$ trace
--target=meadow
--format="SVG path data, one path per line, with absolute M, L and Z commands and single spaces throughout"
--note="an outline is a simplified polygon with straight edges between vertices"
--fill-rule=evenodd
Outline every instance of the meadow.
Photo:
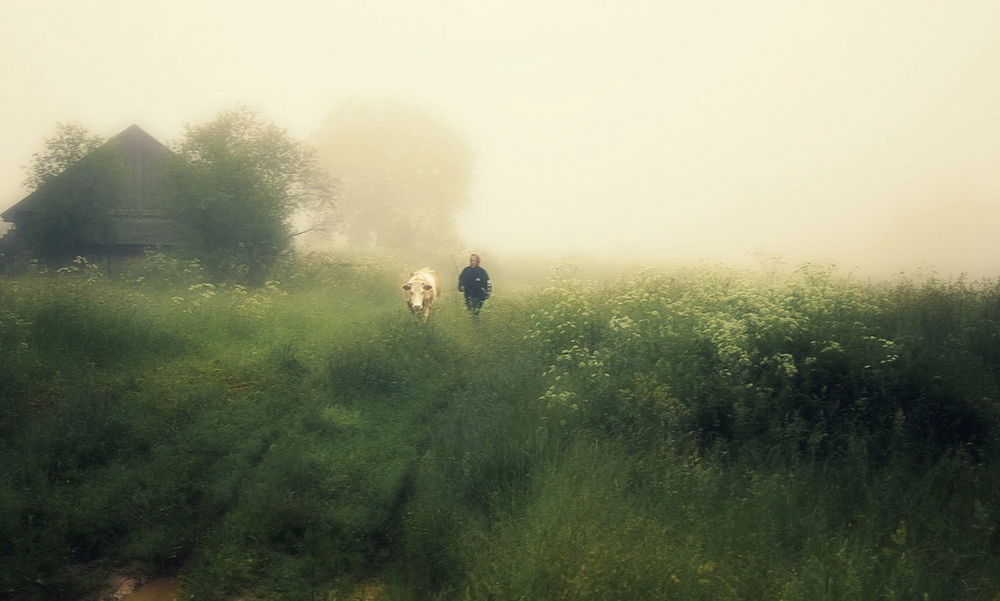
M 177 577 L 184 599 L 349 599 L 360 590 L 378 600 L 612 600 L 1000 600 L 1000 282 L 901 277 L 891 282 L 863 282 L 816 265 L 770 275 L 720 267 L 634 271 L 614 280 L 591 281 L 569 270 L 554 270 L 547 282 L 505 293 L 502 282 L 476 324 L 453 293 L 426 324 L 415 321 L 404 308 L 394 271 L 311 256 L 288 260 L 261 289 L 209 281 L 198 264 L 151 254 L 108 277 L 88 263 L 0 278 L 0 584 L 0 598 L 33 600 L 93 598 L 113 573 Z

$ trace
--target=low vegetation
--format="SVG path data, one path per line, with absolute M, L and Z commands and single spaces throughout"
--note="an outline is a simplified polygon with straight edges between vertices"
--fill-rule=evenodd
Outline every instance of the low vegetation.
M 859 599 L 996 599 L 1000 594 L 1000 284 L 901 278 L 886 284 L 862 283 L 810 265 L 784 277 L 718 269 L 638 272 L 610 284 L 556 274 L 545 287 L 493 297 L 477 324 L 468 318 L 453 295 L 425 325 L 410 318 L 398 296 L 395 273 L 307 258 L 285 264 L 259 289 L 207 282 L 202 266 L 153 254 L 108 278 L 82 261 L 57 272 L 3 278 L 0 286 L 0 507 L 0 596 L 19 599 L 81 599 L 100 588 L 112 571 L 180 578 L 184 599 L 339 599 L 363 583 L 381 599 Z

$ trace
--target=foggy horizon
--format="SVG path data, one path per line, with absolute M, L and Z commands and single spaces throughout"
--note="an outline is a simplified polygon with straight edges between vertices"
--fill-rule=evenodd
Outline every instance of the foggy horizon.
M 10 92 L 1 102 L 6 134 L 0 149 L 0 211 L 23 198 L 24 167 L 60 121 L 75 121 L 108 138 L 135 123 L 165 144 L 180 137 L 185 124 L 203 122 L 238 103 L 253 108 L 298 139 L 310 142 L 335 108 L 348 101 L 399 102 L 428 112 L 466 136 L 474 158 L 469 205 L 459 216 L 459 233 L 467 246 L 490 258 L 627 260 L 632 263 L 757 265 L 761 256 L 779 256 L 788 266 L 803 262 L 836 263 L 844 272 L 883 275 L 924 267 L 948 278 L 1000 276 L 1000 112 L 1000 4 L 980 0 L 952 7 L 924 0 L 895 6 L 770 0 L 747 7 L 734 2 L 688 3 L 640 2 L 618 10 L 598 2 L 496 3 L 431 2 L 423 4 L 292 1 L 279 7 L 259 2 L 203 4 L 182 0 L 165 9 L 105 0 L 85 7 L 63 0 L 0 8 L 0 65 Z

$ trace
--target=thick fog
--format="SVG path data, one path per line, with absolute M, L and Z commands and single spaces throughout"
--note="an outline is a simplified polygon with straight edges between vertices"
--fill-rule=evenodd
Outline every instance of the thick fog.
M 754 2 L 438 1 L 246 1 L 139 3 L 129 0 L 6 2 L 0 10 L 0 66 L 5 92 L 0 98 L 4 134 L 0 146 L 0 210 L 22 198 L 22 169 L 59 121 L 76 121 L 110 137 L 134 122 L 164 142 L 180 136 L 184 123 L 203 121 L 238 102 L 255 108 L 300 139 L 314 139 L 333 110 L 347 101 L 399 102 L 422 108 L 465 137 L 472 170 L 457 226 L 465 245 L 490 257 L 534 256 L 549 260 L 627 257 L 641 263 L 722 262 L 753 265 L 763 258 L 836 263 L 849 272 L 883 274 L 922 266 L 947 277 L 1000 275 L 1000 3 L 993 0 L 887 2 L 772 0 Z

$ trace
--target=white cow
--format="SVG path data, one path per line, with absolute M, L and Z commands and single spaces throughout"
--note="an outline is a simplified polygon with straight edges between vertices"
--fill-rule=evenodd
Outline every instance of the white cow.
M 424 319 L 428 319 L 433 301 L 441 295 L 441 278 L 438 272 L 426 267 L 417 271 L 412 272 L 408 281 L 402 286 L 409 309 L 415 315 Z

